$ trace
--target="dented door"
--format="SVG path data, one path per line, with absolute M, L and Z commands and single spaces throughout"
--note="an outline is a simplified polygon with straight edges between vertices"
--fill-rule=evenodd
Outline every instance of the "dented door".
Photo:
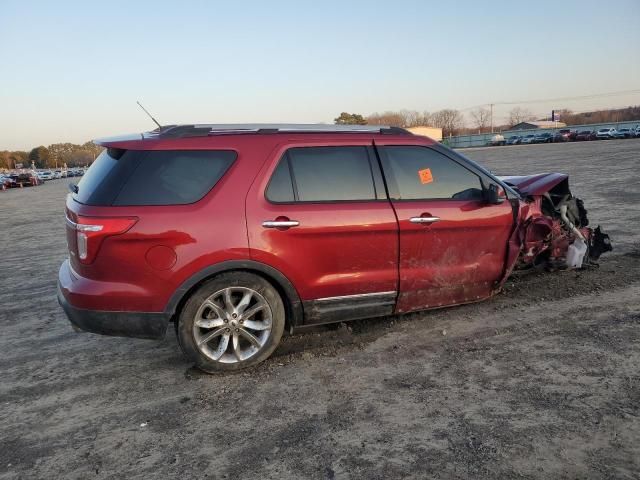
M 393 206 L 398 217 L 400 236 L 399 251 L 399 293 L 397 313 L 476 301 L 491 295 L 495 282 L 499 281 L 503 272 L 508 240 L 513 224 L 512 208 L 509 202 L 490 205 L 483 200 L 481 175 L 429 146 L 380 144 L 376 141 Z

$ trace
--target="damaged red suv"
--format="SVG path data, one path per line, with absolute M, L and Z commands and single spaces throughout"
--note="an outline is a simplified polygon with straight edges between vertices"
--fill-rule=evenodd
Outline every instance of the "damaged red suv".
M 161 339 L 173 321 L 182 351 L 204 371 L 232 370 L 260 363 L 275 350 L 284 332 L 303 326 L 388 315 L 479 301 L 497 293 L 513 269 L 545 264 L 554 268 L 577 267 L 610 249 L 609 238 L 598 229 L 590 230 L 582 202 L 571 195 L 566 175 L 554 174 L 501 178 L 435 141 L 397 128 L 362 126 L 290 125 L 185 125 L 163 127 L 145 134 L 96 141 L 106 148 L 65 200 L 69 257 L 60 268 L 58 298 L 72 324 L 78 329 L 101 334 Z

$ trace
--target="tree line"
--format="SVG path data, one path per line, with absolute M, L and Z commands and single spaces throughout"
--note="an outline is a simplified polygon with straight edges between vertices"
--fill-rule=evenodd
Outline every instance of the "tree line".
M 334 120 L 334 124 L 379 125 L 384 125 L 407 128 L 417 126 L 429 126 L 442 128 L 443 136 L 490 132 L 492 127 L 494 131 L 508 130 L 515 125 L 522 122 L 538 120 L 549 120 L 550 115 L 546 118 L 536 117 L 530 110 L 518 106 L 510 110 L 506 118 L 499 122 L 492 115 L 491 110 L 487 107 L 479 107 L 470 111 L 467 118 L 460 110 L 452 109 L 445 109 L 431 113 L 426 111 L 422 112 L 411 110 L 387 111 L 380 113 L 373 113 L 367 116 L 353 113 L 343 112 Z M 640 106 L 633 106 L 620 109 L 611 109 L 598 111 L 575 113 L 567 109 L 556 110 L 560 121 L 569 126 L 593 123 L 613 123 L 618 122 L 640 120 Z
M 334 121 L 335 124 L 342 125 L 352 124 L 359 125 L 382 125 L 398 127 L 432 126 L 442 128 L 444 136 L 456 135 L 458 131 L 464 127 L 464 118 L 460 111 L 452 109 L 444 109 L 437 112 L 431 113 L 426 111 L 422 112 L 410 110 L 388 111 L 380 113 L 374 113 L 366 117 L 359 114 L 354 114 L 346 112 L 342 112 Z
M 333 123 L 345 125 L 384 125 L 408 128 L 416 126 L 429 126 L 442 128 L 443 136 L 489 132 L 493 123 L 493 131 L 507 130 L 519 123 L 538 119 L 529 109 L 516 107 L 509 111 L 505 123 L 498 124 L 495 118 L 491 119 L 491 110 L 486 107 L 479 107 L 470 111 L 467 118 L 459 109 L 445 109 L 435 112 L 408 110 L 376 112 L 365 117 L 361 114 L 342 112 Z M 57 143 L 46 146 L 38 146 L 29 151 L 0 151 L 0 169 L 12 169 L 21 164 L 27 169 L 33 164 L 37 168 L 62 168 L 65 164 L 69 167 L 85 166 L 91 164 L 104 148 L 87 141 L 85 144 Z M 560 120 L 568 126 L 595 123 L 610 123 L 640 120 L 640 106 L 632 106 L 624 108 L 575 113 L 567 109 L 556 110 Z
M 24 168 L 30 168 L 32 164 L 39 169 L 43 169 L 62 168 L 65 164 L 69 167 L 76 167 L 85 166 L 91 164 L 104 148 L 96 145 L 92 142 L 87 142 L 83 144 L 63 143 L 58 143 L 47 146 L 38 146 L 29 151 L 0 151 L 0 168 L 9 169 L 13 169 L 22 164 Z

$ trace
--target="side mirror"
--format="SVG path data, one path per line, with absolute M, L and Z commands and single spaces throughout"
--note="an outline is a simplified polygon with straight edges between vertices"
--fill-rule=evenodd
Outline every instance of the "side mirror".
M 483 190 L 485 202 L 492 205 L 502 204 L 507 198 L 504 190 L 501 186 L 494 184 L 490 184 L 489 187 Z

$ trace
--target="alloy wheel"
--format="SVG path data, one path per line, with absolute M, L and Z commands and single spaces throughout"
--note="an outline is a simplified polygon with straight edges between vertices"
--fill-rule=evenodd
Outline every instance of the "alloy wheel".
M 249 359 L 259 352 L 268 340 L 271 334 L 273 321 L 271 308 L 265 298 L 258 292 L 250 288 L 235 286 L 219 290 L 205 300 L 199 308 L 196 314 L 193 325 L 193 336 L 197 347 L 200 352 L 210 359 L 222 363 L 236 363 Z

